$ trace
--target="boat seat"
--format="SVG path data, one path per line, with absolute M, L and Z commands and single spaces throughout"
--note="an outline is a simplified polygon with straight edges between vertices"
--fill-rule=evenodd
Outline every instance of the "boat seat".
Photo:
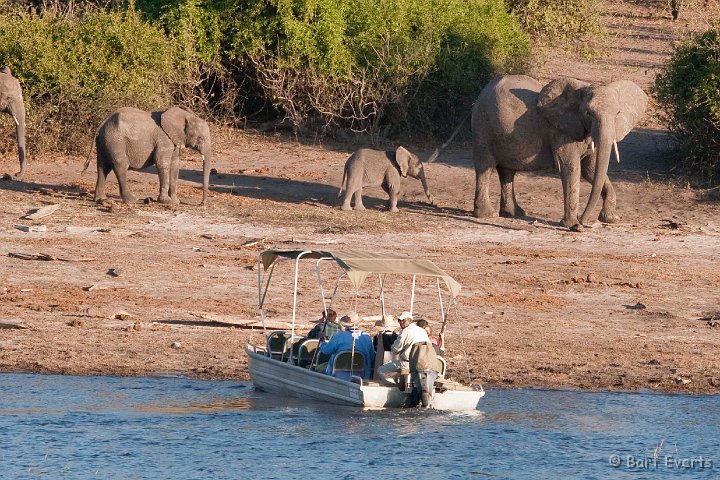
M 299 346 L 297 357 L 297 362 L 298 366 L 305 368 L 309 367 L 315 355 L 315 353 L 319 345 L 319 339 L 304 339 Z
M 443 378 L 445 374 L 447 366 L 447 364 L 446 360 L 442 357 L 438 355 L 437 357 L 438 365 L 438 378 Z
M 349 380 L 351 376 L 358 376 L 363 378 L 367 377 L 365 370 L 365 358 L 363 354 L 359 352 L 344 351 L 337 353 L 334 359 L 332 371 L 332 376 L 344 379 Z
M 281 357 L 281 361 L 290 361 L 290 363 L 296 363 L 297 361 L 300 348 L 302 342 L 306 340 L 306 337 L 302 337 L 296 335 L 293 341 L 292 347 L 290 347 L 290 336 L 288 335 L 286 344 L 285 349 Z
M 266 346 L 267 355 L 276 359 L 281 359 L 287 348 L 287 344 L 290 338 L 290 332 L 282 331 L 274 331 L 267 335 Z

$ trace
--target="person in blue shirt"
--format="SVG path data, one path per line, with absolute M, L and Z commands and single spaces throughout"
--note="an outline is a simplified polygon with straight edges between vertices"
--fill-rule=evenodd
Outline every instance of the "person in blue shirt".
M 330 341 L 320 345 L 320 352 L 330 356 L 328 363 L 318 365 L 316 371 L 324 371 L 327 375 L 332 375 L 332 368 L 335 357 L 338 353 L 346 351 L 355 351 L 363 354 L 364 358 L 364 378 L 370 379 L 372 375 L 372 366 L 374 362 L 375 353 L 372 338 L 368 333 L 360 329 L 358 325 L 359 321 L 357 314 L 354 312 L 342 318 L 341 322 L 347 329 L 334 335 Z

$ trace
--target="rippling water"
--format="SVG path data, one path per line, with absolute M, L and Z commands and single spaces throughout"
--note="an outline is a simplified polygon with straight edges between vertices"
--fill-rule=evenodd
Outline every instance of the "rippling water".
M 255 391 L 250 385 L 227 381 L 200 381 L 183 378 L 130 378 L 53 376 L 5 374 L 0 376 L 0 470 L 2 478 L 176 478 L 180 479 L 291 478 L 461 478 L 655 478 L 659 476 L 680 476 L 688 478 L 720 478 L 720 397 L 529 390 L 488 390 L 480 411 L 460 414 L 406 410 L 367 410 L 296 401 Z

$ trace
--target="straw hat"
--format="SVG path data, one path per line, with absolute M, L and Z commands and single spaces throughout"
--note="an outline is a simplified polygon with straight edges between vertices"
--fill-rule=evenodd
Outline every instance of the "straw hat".
M 339 322 L 342 326 L 347 327 L 355 326 L 359 324 L 360 319 L 357 313 L 352 311 L 340 318 Z
M 375 325 L 379 331 L 392 331 L 399 328 L 399 323 L 395 320 L 393 316 L 389 314 L 385 314 L 382 319 L 375 322 Z

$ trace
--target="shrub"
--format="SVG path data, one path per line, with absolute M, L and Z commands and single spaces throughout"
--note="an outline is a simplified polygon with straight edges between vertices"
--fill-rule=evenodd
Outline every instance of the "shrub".
M 720 176 L 720 30 L 712 29 L 676 46 L 671 58 L 657 77 L 654 89 L 658 102 L 665 109 L 661 114 L 662 119 L 676 139 L 683 156 L 677 159 L 679 165 L 690 174 L 712 184 L 717 183 Z
M 299 127 L 317 122 L 320 126 L 341 125 L 355 130 L 374 133 L 394 127 L 431 133 L 446 132 L 468 109 L 470 104 L 490 76 L 498 72 L 516 70 L 523 64 L 528 52 L 528 40 L 500 0 L 295 0 L 250 0 L 244 2 L 229 30 L 229 58 L 250 65 L 257 81 L 270 101 Z
M 511 11 L 516 15 L 525 30 L 534 38 L 544 43 L 563 44 L 581 50 L 587 49 L 587 41 L 594 36 L 604 32 L 600 19 L 599 1 L 595 0 L 508 0 Z
M 91 8 L 62 13 L 52 9 L 39 12 L 17 8 L 0 14 L 0 63 L 9 65 L 22 84 L 28 111 L 28 145 L 34 150 L 46 148 L 66 152 L 86 152 L 90 145 L 89 138 L 104 117 L 119 106 L 132 106 L 149 109 L 165 107 L 172 103 L 172 93 L 186 80 L 177 65 L 178 45 L 167 38 L 161 30 L 141 20 L 132 8 L 126 11 L 109 11 Z

